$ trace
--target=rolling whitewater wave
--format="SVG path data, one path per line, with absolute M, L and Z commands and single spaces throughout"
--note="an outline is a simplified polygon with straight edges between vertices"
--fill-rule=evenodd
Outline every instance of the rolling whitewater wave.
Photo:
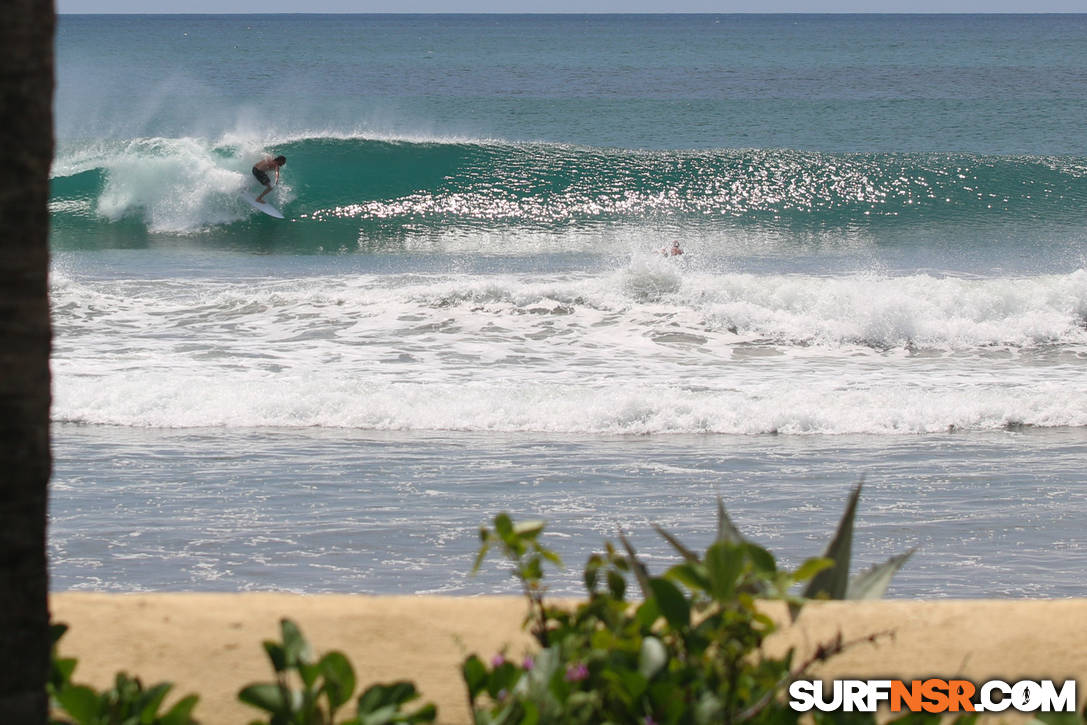
M 408 275 L 340 275 L 286 279 L 87 280 L 55 273 L 52 292 L 56 330 L 54 419 L 61 422 L 161 427 L 223 427 L 304 426 L 377 430 L 533 431 L 578 434 L 729 433 L 909 434 L 936 431 L 1087 425 L 1087 392 L 1080 383 L 1087 352 L 1087 271 L 1017 280 L 860 276 L 831 278 L 791 275 L 703 274 L 648 257 L 606 274 Z
M 494 141 L 402 140 L 325 135 L 291 139 L 266 147 L 289 158 L 283 182 L 272 198 L 301 228 L 291 232 L 342 246 L 402 237 L 406 231 L 433 235 L 518 230 L 557 232 L 652 222 L 682 229 L 759 227 L 795 232 L 892 224 L 899 226 L 1000 224 L 1081 225 L 1087 222 L 1087 159 L 1078 157 L 986 156 L 967 154 L 838 153 L 741 149 L 650 151 Z M 248 168 L 263 150 L 252 144 L 184 138 L 141 138 L 75 149 L 57 157 L 51 182 L 54 237 L 73 246 L 102 245 L 103 236 L 123 245 L 126 235 L 183 234 L 250 235 L 251 211 L 236 198 L 238 190 L 255 185 Z

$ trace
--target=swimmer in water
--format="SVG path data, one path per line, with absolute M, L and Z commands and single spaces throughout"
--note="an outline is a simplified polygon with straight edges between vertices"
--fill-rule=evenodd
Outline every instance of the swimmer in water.
M 678 240 L 672 242 L 671 248 L 665 247 L 660 249 L 660 253 L 666 257 L 677 256 L 684 254 L 683 250 L 680 248 Z

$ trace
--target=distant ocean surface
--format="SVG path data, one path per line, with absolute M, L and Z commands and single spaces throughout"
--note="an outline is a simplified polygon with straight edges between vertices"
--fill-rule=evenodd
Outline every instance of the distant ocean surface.
M 719 495 L 740 528 L 792 565 L 823 550 L 851 487 L 864 478 L 854 568 L 919 547 L 890 590 L 893 597 L 1087 596 L 1087 481 L 1087 15 L 61 15 L 57 39 L 58 78 L 51 211 L 55 468 L 49 538 L 53 589 L 515 593 L 502 567 L 469 577 L 480 526 L 500 511 L 550 521 L 551 543 L 568 560 L 552 591 L 577 594 L 583 560 L 622 528 L 658 571 L 673 559 L 650 525 L 659 522 L 695 547 L 709 542 Z M 270 200 L 287 220 L 259 215 L 238 194 L 258 187 L 248 169 L 266 153 L 289 159 Z M 659 253 L 678 241 L 682 256 Z

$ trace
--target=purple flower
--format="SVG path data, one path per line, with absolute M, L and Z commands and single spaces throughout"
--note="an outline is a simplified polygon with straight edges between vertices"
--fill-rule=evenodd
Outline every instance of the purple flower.
M 643 725 L 659 725 L 649 714 L 644 718 Z
M 525 656 L 522 662 L 522 668 L 527 671 L 533 670 L 534 665 L 534 659 L 530 656 Z
M 492 668 L 496 668 L 506 663 L 506 659 L 503 654 L 499 653 L 492 657 L 491 662 Z
M 587 666 L 583 662 L 568 666 L 565 676 L 565 680 L 569 682 L 576 682 L 588 679 L 589 673 Z

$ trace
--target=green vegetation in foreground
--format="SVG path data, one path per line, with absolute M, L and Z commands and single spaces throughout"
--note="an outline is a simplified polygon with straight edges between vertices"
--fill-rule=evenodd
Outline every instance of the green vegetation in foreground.
M 796 617 L 808 597 L 845 598 L 851 593 L 848 575 L 855 510 L 861 489 L 857 486 L 825 555 L 808 559 L 794 571 L 779 569 L 772 553 L 744 537 L 732 523 L 719 500 L 717 536 L 702 555 L 694 552 L 658 526 L 658 530 L 683 558 L 661 576 L 652 576 L 627 538 L 620 533 L 621 548 L 607 542 L 604 553 L 591 556 L 583 572 L 588 598 L 571 610 L 544 602 L 544 562 L 561 565 L 557 555 L 538 543 L 545 523 L 538 521 L 515 523 L 505 513 L 494 518 L 494 529 L 481 528 L 481 547 L 475 566 L 477 570 L 491 550 L 499 550 L 510 563 L 530 605 L 526 623 L 541 649 L 518 664 L 499 654 L 489 665 L 471 655 L 462 666 L 476 725 L 552 723 L 576 724 L 621 723 L 696 725 L 751 723 L 781 725 L 798 722 L 800 715 L 790 709 L 783 695 L 791 681 L 805 677 L 816 663 L 832 658 L 850 644 L 839 638 L 818 648 L 810 660 L 795 663 L 792 651 L 779 658 L 765 656 L 761 646 L 778 625 L 758 608 L 761 600 L 782 600 Z M 852 595 L 866 598 L 880 596 L 908 553 L 866 572 Z M 638 585 L 640 603 L 627 600 L 630 579 Z M 833 716 L 816 713 L 815 723 L 831 722 Z M 790 593 L 805 582 L 804 597 Z
M 571 610 L 545 601 L 544 565 L 563 566 L 559 556 L 540 543 L 543 521 L 515 522 L 504 512 L 480 530 L 481 546 L 472 571 L 477 571 L 493 549 L 509 562 L 529 605 L 525 623 L 540 648 L 517 663 L 503 652 L 486 662 L 474 653 L 461 664 L 473 721 L 477 725 L 741 725 L 796 725 L 803 715 L 790 710 L 784 695 L 793 680 L 811 678 L 811 668 L 851 646 L 839 636 L 819 646 L 808 660 L 795 663 L 793 650 L 778 658 L 765 656 L 761 646 L 778 625 L 758 607 L 765 600 L 785 601 L 794 619 L 810 599 L 878 598 L 912 551 L 848 578 L 855 513 L 861 486 L 852 492 L 838 527 L 822 557 L 809 558 L 795 570 L 780 569 L 772 554 L 740 534 L 718 500 L 716 537 L 703 553 L 696 553 L 660 527 L 656 529 L 678 552 L 682 561 L 654 577 L 624 535 L 587 560 L 583 574 L 588 598 Z M 238 698 L 266 714 L 250 725 L 371 725 L 430 723 L 438 716 L 433 703 L 406 710 L 419 695 L 411 682 L 372 685 L 361 694 L 346 719 L 335 719 L 353 698 L 357 679 L 348 657 L 334 650 L 317 659 L 296 623 L 283 619 L 280 642 L 263 642 L 275 675 L 274 682 L 247 685 Z M 189 694 L 160 715 L 170 682 L 144 689 L 139 679 L 118 673 L 115 687 L 103 692 L 70 682 L 77 661 L 58 657 L 56 643 L 67 627 L 54 625 L 53 675 L 48 687 L 56 725 L 192 725 L 197 696 Z M 804 721 L 816 725 L 875 725 L 876 714 L 813 711 Z M 1087 715 L 1041 712 L 1033 725 L 1082 725 Z M 939 725 L 940 714 L 908 713 L 891 721 L 903 725 Z M 973 725 L 977 715 L 958 715 L 955 725 Z M 638 586 L 639 601 L 627 600 L 630 581 Z M 871 641 L 889 633 L 879 633 L 860 640 Z
M 351 699 L 356 685 L 354 670 L 348 658 L 339 651 L 331 651 L 315 661 L 310 646 L 295 623 L 285 618 L 281 623 L 282 642 L 265 641 L 264 646 L 276 675 L 276 682 L 249 685 L 239 692 L 240 701 L 269 713 L 270 719 L 253 721 L 256 725 L 265 721 L 275 725 L 315 725 L 336 722 L 335 713 Z M 385 725 L 389 723 L 430 723 L 436 719 L 436 707 L 429 703 L 411 713 L 402 712 L 401 707 L 419 697 L 413 683 L 400 681 L 392 684 L 374 684 L 358 697 L 355 716 L 339 721 L 340 725 Z M 291 685 L 291 672 L 302 686 L 297 689 Z
M 158 712 L 172 686 L 172 683 L 161 683 L 145 689 L 139 677 L 132 678 L 123 672 L 116 673 L 114 687 L 100 692 L 91 687 L 73 683 L 71 679 L 77 664 L 77 659 L 59 657 L 58 643 L 69 627 L 63 624 L 53 624 L 52 666 L 47 688 L 53 713 L 49 725 L 64 725 L 68 723 L 79 725 L 194 725 L 196 722 L 191 715 L 199 696 L 189 695 L 181 699 L 164 713 Z M 59 717 L 58 713 L 66 715 L 67 719 Z

